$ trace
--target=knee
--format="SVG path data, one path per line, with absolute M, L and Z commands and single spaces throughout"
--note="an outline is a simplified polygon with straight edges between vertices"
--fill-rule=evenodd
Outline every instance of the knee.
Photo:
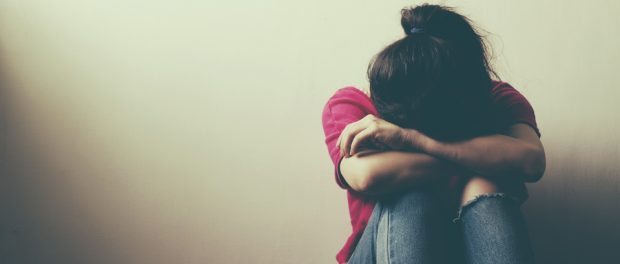
M 500 188 L 493 182 L 488 179 L 482 177 L 476 176 L 478 177 L 472 177 L 465 185 L 462 192 L 460 201 L 461 207 L 475 200 L 479 196 L 484 194 L 488 194 L 500 192 Z
M 457 215 L 453 220 L 454 223 L 461 220 L 465 212 L 473 210 L 477 212 L 474 214 L 479 216 L 486 215 L 494 215 L 501 212 L 496 212 L 497 210 L 501 210 L 507 206 L 511 208 L 516 207 L 520 204 L 518 198 L 511 196 L 506 193 L 495 183 L 488 179 L 480 177 L 473 177 L 468 181 L 463 189 L 460 206 L 458 210 Z

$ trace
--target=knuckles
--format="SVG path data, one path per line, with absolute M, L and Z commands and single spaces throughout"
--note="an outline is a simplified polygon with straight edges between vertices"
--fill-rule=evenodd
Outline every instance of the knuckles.
M 368 114 L 364 117 L 366 120 L 377 121 L 378 118 L 375 116 L 371 114 Z

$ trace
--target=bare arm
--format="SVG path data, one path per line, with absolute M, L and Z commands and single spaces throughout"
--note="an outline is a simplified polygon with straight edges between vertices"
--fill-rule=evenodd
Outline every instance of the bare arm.
M 361 192 L 378 194 L 391 192 L 424 182 L 439 180 L 447 174 L 446 169 L 453 173 L 473 173 L 492 178 L 497 177 L 522 177 L 524 181 L 535 182 L 542 176 L 545 168 L 545 158 L 542 144 L 532 128 L 524 124 L 514 124 L 506 133 L 478 137 L 464 141 L 447 143 L 435 140 L 413 129 L 403 129 L 373 116 L 369 116 L 348 126 L 337 141 L 344 157 L 340 165 L 342 175 L 353 189 Z M 374 142 L 384 143 L 389 149 L 393 149 L 392 155 L 381 152 L 366 156 L 356 157 L 363 142 Z
M 371 151 L 359 152 L 352 156 L 345 156 L 340 164 L 340 170 L 342 175 L 349 185 L 356 191 L 366 195 L 379 196 L 404 190 L 414 186 L 433 184 L 447 179 L 447 177 L 456 173 L 461 173 L 459 166 L 450 162 L 424 153 L 416 152 L 390 151 Z
M 534 130 L 526 124 L 519 123 L 512 126 L 506 133 L 483 136 L 457 142 L 443 142 L 435 140 L 414 130 L 407 130 L 409 143 L 426 153 L 458 164 L 485 177 L 522 177 L 525 182 L 537 182 L 542 176 L 545 169 L 545 152 L 542 144 Z

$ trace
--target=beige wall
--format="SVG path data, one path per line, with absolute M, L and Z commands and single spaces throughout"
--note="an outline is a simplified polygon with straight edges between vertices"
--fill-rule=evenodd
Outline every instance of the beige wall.
M 0 0 L 0 263 L 331 263 L 350 230 L 344 192 L 336 186 L 323 138 L 320 117 L 323 104 L 335 89 L 348 85 L 365 86 L 365 70 L 370 57 L 382 47 L 401 36 L 398 10 L 412 1 L 278 1 L 66 0 Z M 534 106 L 548 157 L 547 173 L 539 183 L 529 185 L 531 198 L 524 207 L 540 263 L 620 263 L 616 250 L 620 242 L 618 199 L 620 188 L 620 124 L 618 100 L 620 83 L 617 72 L 620 67 L 620 4 L 615 1 L 449 1 L 492 33 L 500 74 L 524 94 Z

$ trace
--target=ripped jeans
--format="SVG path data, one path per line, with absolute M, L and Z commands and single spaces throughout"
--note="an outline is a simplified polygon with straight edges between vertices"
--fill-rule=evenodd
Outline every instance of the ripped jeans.
M 526 223 L 520 209 L 520 202 L 502 192 L 482 194 L 459 207 L 455 216 L 446 204 L 439 199 L 438 193 L 432 190 L 413 189 L 394 198 L 377 202 L 366 227 L 347 264 L 364 264 L 368 263 L 385 264 L 417 263 L 428 264 L 443 263 L 450 264 L 528 264 L 535 263 L 534 256 L 531 246 Z

